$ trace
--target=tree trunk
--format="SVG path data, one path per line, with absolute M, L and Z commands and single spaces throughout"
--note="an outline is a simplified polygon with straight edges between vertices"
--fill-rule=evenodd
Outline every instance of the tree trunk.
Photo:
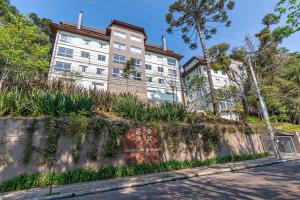
M 213 107 L 214 114 L 218 116 L 219 116 L 219 112 L 218 105 L 217 101 L 215 97 L 215 89 L 214 89 L 212 77 L 210 63 L 211 62 L 206 48 L 200 27 L 199 23 L 197 23 L 197 30 L 199 35 L 200 41 L 202 47 L 203 53 L 207 68 L 207 72 L 209 84 L 211 95 Z

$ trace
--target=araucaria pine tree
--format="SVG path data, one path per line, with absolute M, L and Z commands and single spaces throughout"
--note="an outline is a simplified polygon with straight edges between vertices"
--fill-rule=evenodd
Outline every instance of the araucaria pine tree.
M 197 48 L 197 44 L 200 42 L 203 52 L 204 58 L 206 62 L 208 79 L 211 94 L 211 98 L 213 106 L 214 114 L 219 116 L 219 110 L 212 79 L 211 70 L 211 63 L 205 43 L 205 39 L 207 40 L 211 38 L 217 31 L 217 27 L 224 26 L 228 27 L 232 24 L 227 14 L 228 11 L 233 9 L 235 4 L 233 0 L 178 0 L 169 6 L 169 12 L 166 16 L 167 23 L 169 24 L 169 28 L 167 30 L 168 33 L 173 33 L 173 31 L 178 29 L 181 30 L 182 36 L 185 43 L 190 45 L 190 48 L 195 49 Z

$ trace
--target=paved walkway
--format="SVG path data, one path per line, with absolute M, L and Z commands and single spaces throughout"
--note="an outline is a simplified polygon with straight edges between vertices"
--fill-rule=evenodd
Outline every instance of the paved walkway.
M 159 183 L 157 184 L 131 188 L 127 188 L 120 190 L 110 191 L 66 199 L 69 200 L 300 200 L 300 160 L 297 161 L 287 162 L 274 165 L 270 165 L 262 167 L 240 170 L 236 172 L 228 172 L 217 174 L 192 178 L 169 182 Z
M 181 170 L 169 172 L 164 173 L 152 174 L 141 176 L 119 178 L 107 180 L 81 183 L 66 185 L 54 187 L 53 192 L 58 195 L 47 196 L 48 188 L 41 188 L 21 191 L 4 193 L 0 194 L 0 200 L 7 200 L 12 199 L 16 200 L 21 199 L 54 199 L 85 195 L 108 191 L 141 186 L 158 183 L 171 181 L 181 179 L 189 178 L 199 176 L 209 175 L 236 170 L 255 167 L 274 164 L 282 162 L 290 161 L 290 159 L 278 161 L 273 158 L 270 157 L 256 160 L 244 161 L 236 163 L 229 163 L 220 165 L 216 165 L 208 167 L 202 167 L 190 169 Z

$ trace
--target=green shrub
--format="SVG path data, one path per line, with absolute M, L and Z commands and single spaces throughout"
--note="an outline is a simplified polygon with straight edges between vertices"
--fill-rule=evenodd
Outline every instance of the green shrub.
M 46 92 L 41 90 L 35 89 L 25 91 L 17 89 L 12 91 L 8 90 L 2 90 L 0 93 L 0 117 L 4 117 L 8 116 L 12 117 L 27 116 L 66 116 L 72 113 L 79 114 L 83 114 L 87 115 L 93 113 L 93 101 L 91 97 L 87 96 L 83 96 L 75 94 L 69 93 L 71 94 L 60 92 Z
M 56 185 L 60 185 L 76 183 L 99 180 L 108 179 L 118 177 L 130 176 L 147 174 L 152 173 L 165 172 L 173 170 L 177 170 L 189 168 L 196 167 L 206 166 L 214 164 L 220 164 L 230 162 L 234 159 L 234 161 L 240 161 L 245 160 L 256 159 L 265 157 L 270 154 L 266 152 L 256 154 L 246 154 L 220 157 L 208 159 L 203 161 L 199 160 L 193 160 L 179 161 L 173 160 L 165 162 L 161 162 L 153 164 L 141 164 L 131 165 L 120 167 L 115 168 L 111 166 L 100 167 L 96 170 L 90 169 L 79 168 L 72 171 L 60 173 L 56 173 L 53 178 L 53 183 Z M 21 174 L 9 180 L 5 181 L 0 184 L 0 192 L 4 192 L 27 189 L 39 187 L 46 187 L 50 184 L 50 180 L 51 174 Z
M 114 98 L 112 106 L 112 110 L 120 116 L 126 118 L 133 120 L 137 122 L 146 122 L 158 120 L 167 121 L 169 122 L 174 121 L 179 121 L 184 119 L 187 113 L 186 109 L 185 109 L 184 105 L 178 103 L 164 102 L 158 105 L 149 105 L 139 100 L 136 95 L 128 94 L 123 94 Z

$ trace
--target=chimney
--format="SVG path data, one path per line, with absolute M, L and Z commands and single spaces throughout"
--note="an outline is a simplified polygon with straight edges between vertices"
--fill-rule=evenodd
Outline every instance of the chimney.
M 164 51 L 167 51 L 166 40 L 165 36 L 163 34 L 162 39 L 162 47 Z
M 83 12 L 81 10 L 79 14 L 79 15 L 77 28 L 80 29 L 81 29 L 82 25 Z

